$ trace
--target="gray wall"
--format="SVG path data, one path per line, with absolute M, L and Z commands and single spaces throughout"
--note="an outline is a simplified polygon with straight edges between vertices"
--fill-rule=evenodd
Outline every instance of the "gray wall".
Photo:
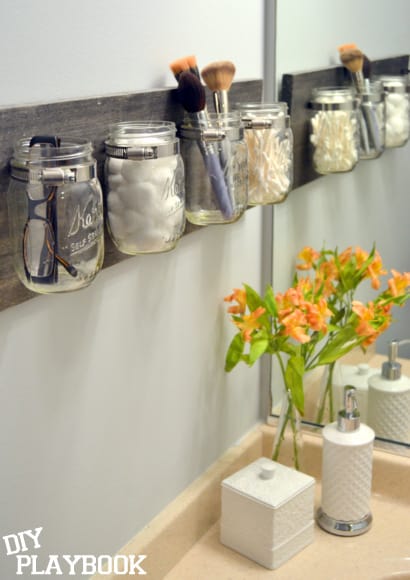
M 103 271 L 89 289 L 61 296 L 42 296 L 0 313 L 0 536 L 42 526 L 40 558 L 50 554 L 110 554 L 116 551 L 207 467 L 260 420 L 259 369 L 240 368 L 228 376 L 223 369 L 225 351 L 234 332 L 225 313 L 224 296 L 244 281 L 259 287 L 261 276 L 261 210 L 253 209 L 238 224 L 208 228 L 185 237 L 174 251 L 164 255 L 136 257 Z M 231 59 L 237 63 L 237 79 L 262 78 L 262 61 L 263 1 L 241 0 L 241 11 L 233 0 L 211 0 L 200 13 L 186 0 L 140 2 L 103 0 L 73 0 L 69 3 L 53 0 L 4 0 L 0 22 L 1 78 L 0 105 L 51 101 L 175 85 L 167 63 L 186 54 L 197 54 L 200 67 L 216 59 Z M 0 538 L 0 578 L 14 578 L 14 557 L 7 557 Z

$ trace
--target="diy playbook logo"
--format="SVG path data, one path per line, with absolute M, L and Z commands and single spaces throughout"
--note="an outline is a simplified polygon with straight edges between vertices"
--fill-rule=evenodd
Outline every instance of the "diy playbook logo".
M 88 576 L 96 574 L 105 575 L 115 574 L 120 575 L 146 575 L 147 573 L 140 564 L 145 560 L 146 555 L 117 555 L 113 556 L 105 555 L 98 556 L 90 555 L 49 555 L 46 566 L 41 566 L 38 561 L 38 555 L 27 553 L 41 548 L 39 538 L 43 528 L 39 527 L 32 530 L 30 529 L 7 535 L 2 537 L 6 548 L 6 555 L 16 557 L 16 575 L 40 575 L 59 576 L 64 575 L 79 576 L 84 575 Z

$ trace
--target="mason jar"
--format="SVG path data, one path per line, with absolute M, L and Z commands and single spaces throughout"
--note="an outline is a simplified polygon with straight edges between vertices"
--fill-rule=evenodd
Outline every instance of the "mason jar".
M 386 127 L 385 97 L 381 81 L 369 81 L 366 79 L 361 89 L 359 97 L 360 101 L 360 105 L 358 113 L 358 117 L 360 137 L 360 159 L 372 159 L 377 158 L 383 153 L 385 145 L 385 125 Z
M 264 205 L 278 203 L 284 201 L 292 187 L 293 181 L 293 135 L 290 125 L 290 118 L 287 112 L 287 104 L 283 102 L 277 103 L 239 103 L 234 106 L 240 113 L 245 130 L 245 138 L 248 149 L 248 172 L 249 176 L 248 191 L 248 205 Z
M 101 268 L 104 256 L 103 205 L 101 188 L 98 179 L 90 141 L 66 137 L 36 136 L 32 138 L 23 138 L 17 142 L 11 162 L 11 178 L 7 196 L 10 233 L 14 264 L 19 279 L 30 290 L 41 293 L 52 293 L 76 290 L 88 286 Z
M 386 127 L 385 144 L 386 148 L 400 147 L 406 144 L 409 138 L 410 130 L 409 84 L 407 75 L 398 76 L 384 75 L 377 78 L 381 81 L 385 92 L 386 114 Z
M 179 140 L 176 136 L 176 128 L 174 122 L 160 121 L 134 121 L 118 123 L 111 126 L 105 145 L 106 156 L 105 169 L 105 190 L 107 213 L 107 225 L 111 238 L 120 252 L 131 255 L 164 252 L 172 250 L 184 232 L 185 222 L 184 168 L 182 158 L 179 152 Z
M 353 88 L 345 87 L 320 87 L 312 90 L 310 105 L 311 116 L 310 123 L 310 140 L 313 150 L 313 165 L 316 172 L 320 174 L 325 174 L 352 171 L 359 159 L 358 100 L 355 95 Z
M 186 204 L 186 217 L 192 223 L 198 225 L 219 224 L 235 222 L 243 215 L 248 203 L 248 185 L 247 148 L 244 138 L 244 133 L 238 112 L 222 114 L 205 113 L 201 116 L 187 116 L 178 131 L 181 138 L 181 152 L 184 160 L 185 170 Z

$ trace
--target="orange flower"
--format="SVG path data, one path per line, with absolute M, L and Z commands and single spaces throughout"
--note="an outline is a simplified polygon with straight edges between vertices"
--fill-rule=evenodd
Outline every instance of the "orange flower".
M 367 272 L 368 276 L 372 279 L 371 285 L 373 289 L 378 290 L 380 287 L 380 283 L 379 276 L 384 275 L 388 272 L 383 268 L 382 260 L 380 255 L 376 250 L 372 263 L 368 265 Z
M 374 320 L 375 316 L 374 306 L 373 302 L 369 302 L 369 306 L 366 306 L 362 303 L 358 301 L 352 301 L 352 311 L 357 315 L 359 319 L 358 324 L 356 327 L 356 331 L 359 336 L 368 336 L 374 333 L 374 329 L 370 322 Z
M 235 300 L 239 303 L 236 305 L 230 306 L 227 311 L 233 314 L 244 314 L 246 307 L 246 291 L 243 289 L 235 289 L 231 295 L 225 297 L 223 301 L 230 302 Z
M 252 332 L 261 328 L 261 324 L 258 319 L 261 316 L 266 312 L 265 308 L 259 307 L 248 315 L 244 315 L 240 321 L 234 321 L 234 323 L 241 331 L 243 339 L 247 342 L 250 342 L 252 337 Z
M 306 332 L 307 321 L 306 317 L 302 311 L 298 309 L 290 313 L 281 321 L 284 327 L 284 331 L 283 332 L 285 336 L 289 336 L 301 343 L 305 343 L 310 341 L 310 336 Z
M 355 254 L 356 262 L 358 269 L 360 269 L 366 261 L 368 259 L 369 255 L 366 251 L 359 247 L 355 247 Z
M 403 296 L 410 285 L 410 272 L 401 273 L 395 270 L 391 270 L 393 277 L 388 280 L 388 285 L 391 295 L 395 297 Z
M 339 273 L 338 269 L 334 260 L 330 260 L 322 263 L 319 267 L 315 281 L 315 290 L 317 291 L 322 287 L 322 294 L 327 297 L 331 295 L 335 292 L 335 287 L 333 282 L 339 279 Z
M 352 256 L 352 247 L 347 247 L 339 256 L 339 261 L 342 266 L 346 265 L 350 260 Z
M 295 266 L 298 270 L 308 270 L 312 268 L 314 262 L 320 257 L 320 253 L 314 250 L 313 248 L 306 246 L 302 250 L 298 255 L 299 259 L 304 261 L 306 263 Z
M 326 319 L 332 315 L 332 312 L 328 309 L 326 300 L 322 297 L 316 305 L 307 301 L 305 305 L 306 309 L 306 315 L 307 321 L 312 330 L 317 331 L 327 332 L 327 328 Z

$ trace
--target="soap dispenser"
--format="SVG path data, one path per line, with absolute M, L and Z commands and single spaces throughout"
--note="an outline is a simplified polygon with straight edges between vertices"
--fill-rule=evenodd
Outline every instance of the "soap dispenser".
M 370 509 L 371 481 L 372 477 L 372 454 L 375 435 L 373 430 L 365 424 L 361 424 L 356 398 L 356 389 L 351 386 L 346 386 L 344 392 L 344 409 L 339 412 L 337 422 L 332 423 L 323 428 L 322 487 L 321 506 L 317 513 L 317 523 L 325 530 L 336 535 L 347 536 L 355 536 L 365 532 L 370 528 L 372 520 Z
M 369 378 L 368 403 L 368 424 L 376 431 L 376 436 L 397 441 L 410 442 L 410 379 L 402 374 L 401 365 L 397 360 L 399 346 L 410 343 L 408 340 L 392 340 L 389 346 L 388 360 L 384 362 L 380 373 L 374 375 Z

